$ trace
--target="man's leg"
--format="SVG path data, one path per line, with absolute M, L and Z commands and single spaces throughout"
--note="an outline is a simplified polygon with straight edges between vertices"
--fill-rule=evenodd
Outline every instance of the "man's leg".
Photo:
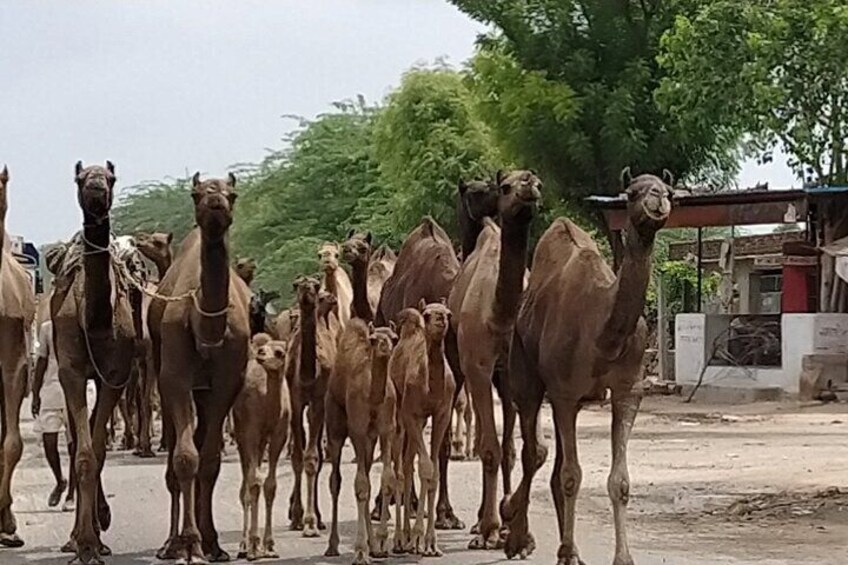
M 47 432 L 43 434 L 43 440 L 45 456 L 56 481 L 56 485 L 48 498 L 48 506 L 53 507 L 57 506 L 61 500 L 61 497 L 67 487 L 67 482 L 63 477 L 58 447 L 58 432 Z

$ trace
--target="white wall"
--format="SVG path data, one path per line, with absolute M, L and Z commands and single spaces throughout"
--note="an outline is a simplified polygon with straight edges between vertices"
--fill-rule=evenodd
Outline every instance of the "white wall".
M 778 386 L 788 393 L 797 394 L 804 354 L 848 353 L 848 314 L 786 314 L 781 317 L 782 335 L 782 367 L 758 367 L 747 368 L 714 366 L 707 367 L 702 383 L 728 387 L 757 388 Z M 675 321 L 675 373 L 677 382 L 684 384 L 693 384 L 697 382 L 699 374 L 712 347 L 712 341 L 707 337 L 714 334 L 715 324 L 710 323 L 714 315 L 698 314 L 679 314 Z

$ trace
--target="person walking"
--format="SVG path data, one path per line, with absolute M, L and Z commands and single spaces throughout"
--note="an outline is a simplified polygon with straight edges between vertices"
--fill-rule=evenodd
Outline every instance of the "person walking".
M 71 512 L 74 508 L 75 480 L 74 457 L 74 446 L 67 416 L 66 404 L 58 373 L 58 365 L 53 344 L 53 334 L 52 321 L 48 320 L 41 324 L 38 337 L 37 358 L 33 383 L 32 414 L 37 421 L 42 434 L 45 456 L 56 480 L 56 485 L 48 497 L 48 507 L 57 507 L 66 488 L 67 494 L 62 510 Z M 70 457 L 69 481 L 63 476 L 58 444 L 59 433 L 64 431 Z

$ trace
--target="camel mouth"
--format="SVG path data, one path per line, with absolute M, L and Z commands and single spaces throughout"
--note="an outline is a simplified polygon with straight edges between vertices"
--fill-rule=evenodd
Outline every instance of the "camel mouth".
M 665 222 L 669 217 L 671 210 L 671 203 L 669 199 L 665 197 L 655 197 L 646 199 L 642 204 L 643 211 L 648 218 L 656 222 Z

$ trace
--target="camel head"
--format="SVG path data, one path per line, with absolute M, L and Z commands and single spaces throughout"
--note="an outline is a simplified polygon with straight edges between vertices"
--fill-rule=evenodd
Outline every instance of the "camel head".
M 323 271 L 328 274 L 332 274 L 339 268 L 340 248 L 338 244 L 334 242 L 324 242 L 319 249 L 318 255 Z
M 78 202 L 83 211 L 86 223 L 101 224 L 108 216 L 112 207 L 114 192 L 114 186 L 116 179 L 114 166 L 111 161 L 106 161 L 106 166 L 92 165 L 84 168 L 82 161 L 77 161 L 75 168 L 75 181 L 77 185 Z
M 490 182 L 477 180 L 467 181 L 460 179 L 458 185 L 459 196 L 462 204 L 462 209 L 467 217 L 474 222 L 481 222 L 484 217 L 489 217 L 496 216 L 498 212 L 499 191 L 497 184 Z
M 251 339 L 250 345 L 254 352 L 258 350 L 260 347 L 273 340 L 273 338 L 268 334 L 264 332 L 261 332 L 254 335 Z
M 424 319 L 421 313 L 415 308 L 406 308 L 397 314 L 397 325 L 401 338 L 412 335 L 424 329 Z
M 0 219 L 5 219 L 7 211 L 7 186 L 9 179 L 9 175 L 7 167 L 5 165 L 0 173 Z
M 282 341 L 275 341 L 271 340 L 258 347 L 256 351 L 256 359 L 267 371 L 276 372 L 280 371 L 284 367 L 286 356 L 286 342 Z
M 227 179 L 208 179 L 202 182 L 198 171 L 192 178 L 192 197 L 194 201 L 196 221 L 206 239 L 219 240 L 224 237 L 233 221 L 233 210 L 237 196 L 235 192 L 236 179 L 233 174 L 229 172 Z
M 654 236 L 665 224 L 671 212 L 672 206 L 672 188 L 658 177 L 648 174 L 643 174 L 632 179 L 625 191 L 628 201 L 627 205 L 629 220 L 643 239 L 653 241 Z
M 503 221 L 510 221 L 527 224 L 532 220 L 536 213 L 541 199 L 542 181 L 530 170 L 517 170 L 509 172 L 498 171 L 496 175 L 496 183 L 499 189 L 498 211 Z
M 393 323 L 388 327 L 381 327 L 375 328 L 373 324 L 369 324 L 369 341 L 372 348 L 372 356 L 376 358 L 386 360 L 391 356 L 394 346 L 398 339 Z
M 364 233 L 351 230 L 348 235 L 347 240 L 343 243 L 342 248 L 343 255 L 346 262 L 352 265 L 358 264 L 367 266 L 371 260 L 372 248 L 372 235 L 370 231 Z
M 144 232 L 140 232 L 135 235 L 136 245 L 140 253 L 152 261 L 166 261 L 170 262 L 172 259 L 172 253 L 171 246 L 173 239 L 173 233 L 168 233 L 156 232 L 152 233 Z
M 237 275 L 249 286 L 252 284 L 257 268 L 255 261 L 251 258 L 240 258 L 235 262 L 234 269 Z
M 329 292 L 321 290 L 318 295 L 317 310 L 318 316 L 326 321 L 331 313 L 335 314 L 337 319 L 339 315 L 338 308 L 338 300 L 336 296 Z
M 315 277 L 302 276 L 295 279 L 293 285 L 297 298 L 298 305 L 301 311 L 305 306 L 307 310 L 314 310 L 318 303 L 318 299 L 320 288 L 320 282 Z
M 449 327 L 452 314 L 443 301 L 438 303 L 427 304 L 422 298 L 418 308 L 422 314 L 428 338 L 433 341 L 437 342 L 443 340 Z

